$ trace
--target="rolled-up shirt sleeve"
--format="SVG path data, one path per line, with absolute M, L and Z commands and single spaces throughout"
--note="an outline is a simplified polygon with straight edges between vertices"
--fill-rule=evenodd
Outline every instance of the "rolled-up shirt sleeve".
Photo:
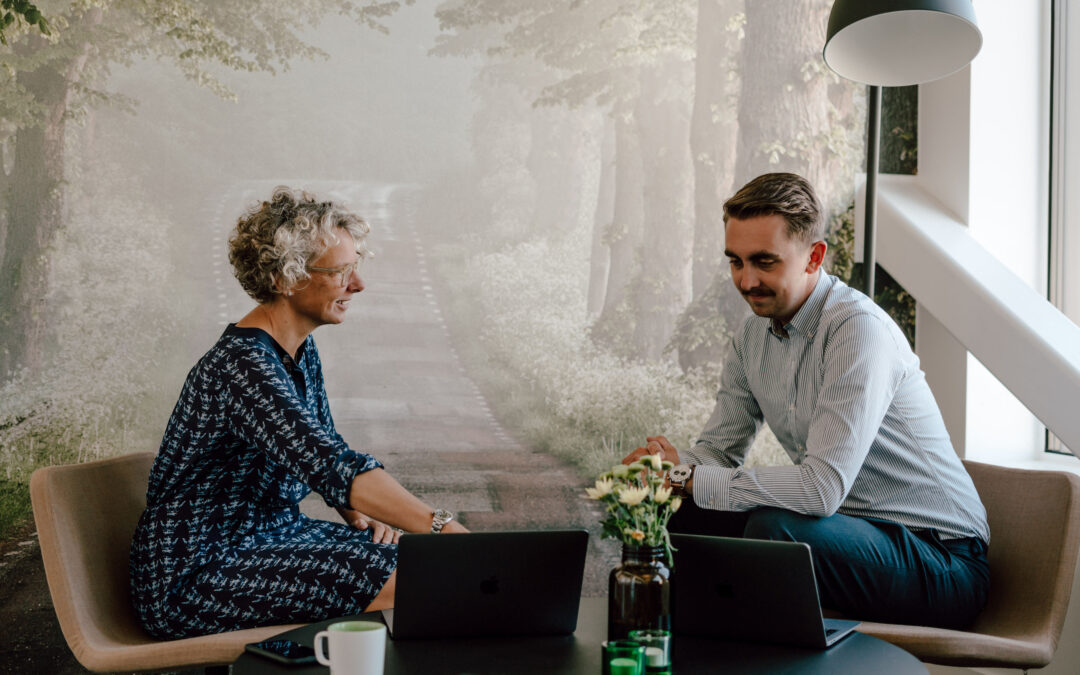
M 743 446 L 735 441 L 737 434 L 748 430 L 753 410 L 745 399 L 753 397 L 743 371 L 744 364 L 738 359 L 726 365 L 717 407 L 699 443 L 688 454 L 702 463 L 694 472 L 694 500 L 699 507 L 730 511 L 744 511 L 761 506 L 773 506 L 816 517 L 835 514 L 851 489 L 876 436 L 902 377 L 896 357 L 896 338 L 879 317 L 868 314 L 855 314 L 818 339 L 828 340 L 821 366 L 823 373 L 801 457 L 794 466 L 739 467 L 752 435 Z M 733 365 L 739 368 L 728 377 L 727 369 Z
M 331 425 L 324 424 L 297 394 L 283 367 L 261 359 L 242 356 L 229 364 L 225 379 L 227 388 L 225 406 L 231 423 L 238 436 L 263 450 L 270 458 L 322 496 L 329 506 L 347 507 L 350 488 L 355 475 L 381 467 L 381 463 L 370 455 L 353 451 Z

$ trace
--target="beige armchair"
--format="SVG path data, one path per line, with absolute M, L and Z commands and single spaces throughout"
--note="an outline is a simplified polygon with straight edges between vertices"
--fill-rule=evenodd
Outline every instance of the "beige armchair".
M 973 667 L 1038 668 L 1049 664 L 1055 652 L 1070 599 L 1080 539 L 1080 477 L 1066 472 L 1021 470 L 968 461 L 964 463 L 987 509 L 991 538 L 988 555 L 991 587 L 988 604 L 968 631 L 865 622 L 856 629 L 899 646 L 928 663 Z
M 66 642 L 80 663 L 90 671 L 156 671 L 229 664 L 241 654 L 244 646 L 298 626 L 294 625 L 269 626 L 209 636 L 165 641 L 154 640 L 140 627 L 130 602 L 128 566 L 130 541 L 145 503 L 148 476 L 155 454 L 139 453 L 82 464 L 47 467 L 36 470 L 31 478 L 30 491 L 50 595 Z

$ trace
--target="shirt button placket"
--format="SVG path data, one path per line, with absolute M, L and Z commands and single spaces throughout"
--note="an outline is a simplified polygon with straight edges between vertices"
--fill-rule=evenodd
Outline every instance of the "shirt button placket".
M 793 349 L 788 352 L 792 360 L 789 363 L 789 371 L 791 375 L 791 383 L 789 389 L 789 401 L 787 418 L 789 428 L 794 428 L 795 418 L 796 405 L 798 393 L 798 360 L 795 358 L 796 350 Z

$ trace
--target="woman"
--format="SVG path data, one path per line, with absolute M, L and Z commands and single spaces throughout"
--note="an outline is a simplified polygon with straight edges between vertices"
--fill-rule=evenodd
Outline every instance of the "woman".
M 259 304 L 237 323 L 228 326 L 216 344 L 191 370 L 169 422 L 149 480 L 146 506 L 133 539 L 130 564 L 133 600 L 144 627 L 157 638 L 178 638 L 270 624 L 313 621 L 393 606 L 398 532 L 385 524 L 411 532 L 465 532 L 447 512 L 430 508 L 397 483 L 374 457 L 351 450 L 335 429 L 323 383 L 320 358 L 310 333 L 320 325 L 342 323 L 353 295 L 365 289 L 358 270 L 367 252 L 363 241 L 370 229 L 363 220 L 329 202 L 318 202 L 310 194 L 278 187 L 271 200 L 251 209 L 238 223 L 230 239 L 230 260 L 241 286 Z M 298 511 L 298 504 L 312 489 L 339 510 L 348 525 L 309 519 Z

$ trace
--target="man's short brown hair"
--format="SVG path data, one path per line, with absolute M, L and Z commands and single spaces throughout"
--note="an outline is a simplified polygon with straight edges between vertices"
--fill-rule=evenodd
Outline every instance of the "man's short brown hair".
M 824 227 L 820 204 L 812 187 L 807 180 L 794 173 L 769 173 L 757 177 L 744 186 L 724 204 L 724 224 L 731 218 L 742 220 L 763 216 L 780 215 L 786 220 L 788 235 L 809 244 L 824 239 Z

